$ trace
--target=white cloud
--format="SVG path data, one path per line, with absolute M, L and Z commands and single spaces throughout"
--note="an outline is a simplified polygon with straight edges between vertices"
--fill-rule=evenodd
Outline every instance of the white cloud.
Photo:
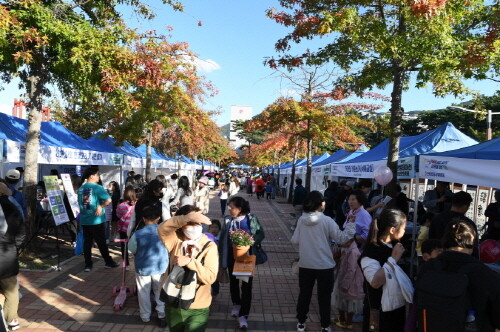
M 299 95 L 299 94 L 296 90 L 290 89 L 283 89 L 279 91 L 280 95 L 284 97 L 291 97 Z
M 197 58 L 194 58 L 194 63 L 198 70 L 204 72 L 211 72 L 215 70 L 219 70 L 222 68 L 221 67 L 218 63 L 213 60 L 209 59 L 205 60 Z
M 216 62 L 215 61 L 210 59 L 204 60 L 197 57 L 186 55 L 182 55 L 183 59 L 186 63 L 194 65 L 198 71 L 199 71 L 207 73 L 211 72 L 215 70 L 220 70 L 221 66 Z

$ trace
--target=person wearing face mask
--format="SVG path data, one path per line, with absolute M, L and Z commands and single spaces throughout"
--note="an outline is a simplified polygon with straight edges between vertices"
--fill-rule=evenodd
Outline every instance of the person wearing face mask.
M 234 258 L 232 252 L 232 244 L 229 237 L 229 232 L 241 229 L 253 235 L 255 241 L 254 245 L 259 245 L 265 237 L 263 229 L 258 219 L 254 214 L 250 214 L 250 209 L 249 202 L 243 198 L 238 196 L 233 196 L 228 203 L 228 207 L 230 215 L 225 217 L 220 234 L 219 248 L 222 270 L 227 268 L 230 278 L 230 290 L 233 307 L 231 313 L 232 317 L 238 317 L 239 328 L 246 328 L 249 326 L 247 321 L 251 306 L 253 277 L 250 277 L 248 282 L 241 281 L 241 296 L 240 293 L 240 281 L 232 273 L 234 265 Z M 250 254 L 253 254 L 251 249 Z
M 390 332 L 403 332 L 405 323 L 405 305 L 390 311 L 385 312 L 381 310 L 381 306 L 383 286 L 386 282 L 386 277 L 384 265 L 393 270 L 395 266 L 404 253 L 404 247 L 399 241 L 404 235 L 406 223 L 406 216 L 402 211 L 395 209 L 384 209 L 378 218 L 373 221 L 371 225 L 366 245 L 360 259 L 360 265 L 365 279 L 364 283 L 365 297 L 363 311 L 364 318 L 362 331 L 367 332 L 371 330 L 370 325 L 374 325 L 379 327 L 379 331 Z
M 200 209 L 200 211 L 204 214 L 208 214 L 209 208 L 209 189 L 207 186 L 209 178 L 205 176 L 202 176 L 198 181 L 198 185 L 194 192 L 194 203 L 196 207 Z
M 145 226 L 133 234 L 129 241 L 128 248 L 135 256 L 135 266 L 137 290 L 140 312 L 140 316 L 143 322 L 148 323 L 151 318 L 151 290 L 153 290 L 156 306 L 155 308 L 158 314 L 158 325 L 163 328 L 167 325 L 165 317 L 165 304 L 160 299 L 160 282 L 162 274 L 166 271 L 169 261 L 168 253 L 158 234 L 158 222 L 161 218 L 162 210 L 161 202 L 157 201 L 149 201 L 151 202 L 143 207 L 142 214 Z
M 199 286 L 193 302 L 187 310 L 166 305 L 166 316 L 170 332 L 201 332 L 205 331 L 208 320 L 210 306 L 212 301 L 211 286 L 216 280 L 219 263 L 217 245 L 202 233 L 202 225 L 211 225 L 209 218 L 201 214 L 197 208 L 191 205 L 182 206 L 177 212 L 175 216 L 160 224 L 158 228 L 158 233 L 170 256 L 169 272 L 175 264 L 187 268 L 196 272 Z M 165 273 L 160 284 L 161 288 L 166 281 L 169 273 Z

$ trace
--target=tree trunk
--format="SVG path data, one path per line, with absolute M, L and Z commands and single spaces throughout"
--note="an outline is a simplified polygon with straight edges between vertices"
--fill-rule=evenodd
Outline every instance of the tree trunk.
M 401 124 L 404 111 L 401 106 L 402 98 L 404 71 L 398 64 L 393 64 L 393 89 L 391 95 L 391 110 L 390 108 L 391 115 L 390 120 L 391 134 L 389 138 L 389 145 L 387 165 L 391 170 L 393 174 L 393 178 L 387 186 L 386 193 L 392 197 L 395 197 L 396 193 L 397 173 L 399 154 L 399 149 L 401 133 Z
M 32 251 L 36 249 L 37 240 L 35 236 L 38 231 L 36 220 L 37 203 L 36 196 L 36 188 L 38 177 L 38 158 L 40 142 L 40 134 L 42 115 L 42 91 L 43 85 L 41 77 L 36 74 L 29 77 L 28 92 L 30 100 L 28 104 L 28 130 L 26 136 L 26 143 L 24 183 L 23 191 L 27 205 L 26 232 L 26 240 L 31 242 L 26 243 L 28 249 Z
M 280 193 L 281 189 L 280 179 L 281 171 L 280 173 L 281 162 L 281 158 L 278 158 L 278 162 L 277 177 L 277 182 L 278 190 Z
M 312 139 L 308 137 L 307 144 L 307 162 L 305 188 L 308 193 L 311 191 L 311 184 L 312 164 Z
M 204 170 L 205 160 L 206 159 L 202 158 L 202 165 L 201 172 L 203 176 Z
M 180 151 L 177 156 L 177 174 L 180 178 L 181 161 L 181 156 Z
M 152 130 L 148 130 L 147 132 L 147 136 L 146 155 L 146 171 L 145 173 L 146 181 L 148 184 L 151 180 L 151 174 L 152 154 Z
M 298 146 L 299 140 L 297 137 L 296 142 L 296 144 L 293 156 L 292 163 L 292 171 L 289 184 L 289 192 L 288 203 L 292 203 L 293 201 L 293 196 L 295 177 L 295 164 L 297 159 L 298 153 Z

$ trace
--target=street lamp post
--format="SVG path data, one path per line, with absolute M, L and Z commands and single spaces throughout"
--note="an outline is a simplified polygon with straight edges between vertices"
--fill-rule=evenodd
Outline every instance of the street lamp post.
M 487 110 L 487 115 L 486 119 L 487 125 L 486 136 L 487 134 L 487 140 L 491 140 L 492 138 L 492 130 L 491 126 L 492 120 L 492 116 L 500 114 L 500 112 L 492 112 L 491 110 Z M 446 108 L 450 109 L 454 109 L 475 113 L 482 113 L 482 112 L 465 108 L 457 106 L 449 106 Z

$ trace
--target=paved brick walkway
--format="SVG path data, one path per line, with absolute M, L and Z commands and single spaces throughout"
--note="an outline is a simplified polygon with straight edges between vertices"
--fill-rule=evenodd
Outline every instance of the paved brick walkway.
M 112 287 L 120 283 L 121 269 L 105 270 L 97 250 L 95 250 L 96 257 L 93 270 L 89 273 L 83 272 L 83 257 L 76 257 L 64 265 L 61 272 L 22 272 L 19 277 L 23 296 L 20 303 L 21 331 L 163 331 L 155 325 L 155 320 L 145 325 L 139 318 L 139 310 L 136 296 L 129 298 L 124 309 L 118 312 L 113 311 Z M 254 279 L 253 299 L 248 331 L 296 331 L 295 309 L 298 292 L 298 278 L 290 273 L 290 262 L 298 256 L 297 251 L 290 243 L 293 207 L 279 198 L 271 201 L 250 197 L 242 191 L 241 195 L 250 201 L 252 212 L 258 216 L 265 230 L 266 236 L 263 247 L 268 254 L 269 259 L 267 263 L 258 267 L 257 275 Z M 208 331 L 238 331 L 236 320 L 230 316 L 231 304 L 228 285 L 223 284 L 219 295 L 212 303 Z M 309 318 L 307 323 L 308 331 L 320 331 L 316 296 L 313 296 Z M 209 217 L 220 218 L 219 200 L 214 191 L 211 201 Z M 134 285 L 134 272 L 130 271 L 127 276 L 127 284 Z M 116 260 L 119 261 L 119 247 L 112 247 L 111 251 Z M 360 331 L 360 324 L 355 324 L 355 331 Z M 335 332 L 343 330 L 332 327 Z

